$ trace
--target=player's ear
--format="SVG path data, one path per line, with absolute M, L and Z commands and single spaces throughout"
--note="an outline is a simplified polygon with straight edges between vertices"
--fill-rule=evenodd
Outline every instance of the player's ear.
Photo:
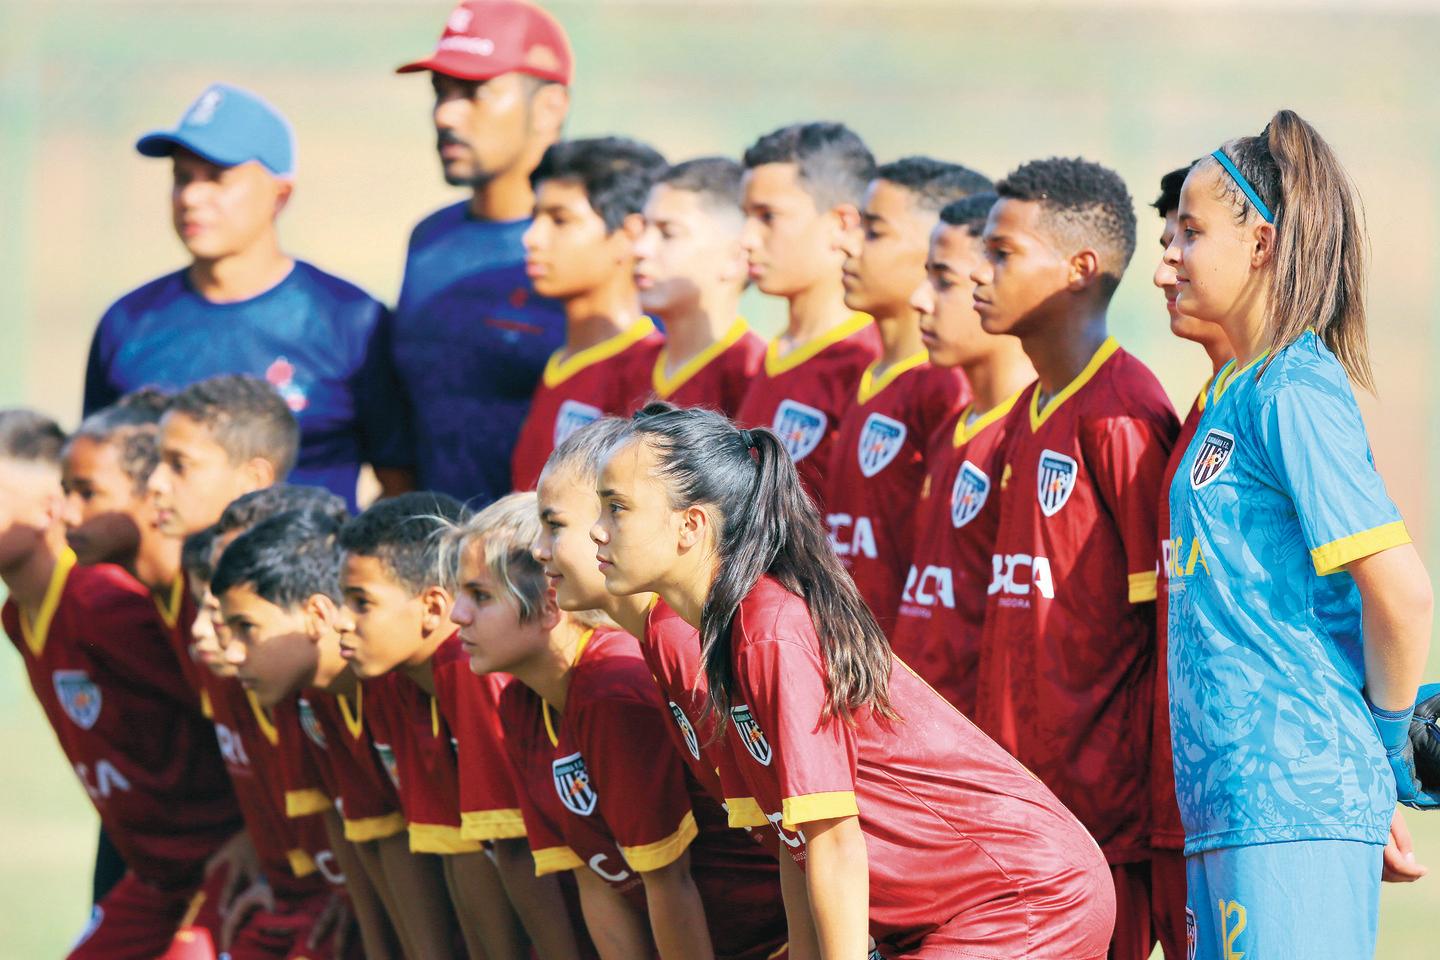
M 287 206 L 293 192 L 293 183 L 287 180 L 277 180 L 276 186 L 274 212 L 273 216 L 278 217 Z
M 718 266 L 720 280 L 725 283 L 738 285 L 742 291 L 748 286 L 749 278 L 749 270 L 748 257 L 738 234 L 733 241 L 727 244 L 726 255 Z
M 682 550 L 688 550 L 704 545 L 711 527 L 709 515 L 703 507 L 698 505 L 679 510 L 678 544 Z
M 833 248 L 848 255 L 852 247 L 862 239 L 862 219 L 857 206 L 851 203 L 841 203 L 832 208 L 831 217 L 835 225 L 835 235 L 832 242 Z
M 1080 292 L 1090 287 L 1100 278 L 1101 270 L 1098 255 L 1096 251 L 1090 248 L 1085 248 L 1072 255 L 1069 260 L 1067 286 L 1073 292 Z
M 548 632 L 559 626 L 563 619 L 564 615 L 558 606 L 558 601 L 554 591 L 547 589 L 544 593 L 540 608 L 537 615 L 538 622 L 542 628 Z
M 422 606 L 422 629 L 428 636 L 442 630 L 452 630 L 453 626 L 449 620 L 449 613 L 453 603 L 451 595 L 443 588 L 437 585 L 429 585 L 422 591 L 419 598 Z
M 275 465 L 270 461 L 262 457 L 252 457 L 241 465 L 240 471 L 244 480 L 249 486 L 249 490 L 257 490 L 267 488 L 276 484 L 279 480 L 278 472 Z
M 1277 237 L 1274 225 L 1263 221 L 1256 224 L 1253 228 L 1253 233 L 1250 239 L 1252 246 L 1250 261 L 1251 270 L 1259 270 L 1272 260 L 1275 253 Z
M 623 233 L 628 240 L 633 252 L 633 246 L 645 232 L 645 221 L 643 215 L 636 213 L 626 215 L 620 226 L 619 232 Z
M 304 621 L 307 634 L 312 641 L 318 641 L 326 634 L 334 631 L 339 609 L 329 596 L 317 593 L 310 596 L 304 601 L 303 608 Z
M 546 83 L 531 96 L 529 113 L 532 133 L 547 144 L 552 143 L 560 139 L 570 102 L 568 88 L 558 83 Z

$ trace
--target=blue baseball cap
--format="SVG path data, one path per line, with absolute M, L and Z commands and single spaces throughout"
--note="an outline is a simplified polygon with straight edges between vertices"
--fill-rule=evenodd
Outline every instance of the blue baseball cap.
M 137 152 L 148 157 L 169 157 L 180 147 L 220 166 L 234 166 L 254 160 L 278 177 L 291 178 L 295 171 L 295 149 L 293 133 L 289 123 L 275 108 L 253 93 L 231 85 L 218 83 L 208 87 L 186 111 L 174 129 L 154 131 L 140 138 L 136 144 Z

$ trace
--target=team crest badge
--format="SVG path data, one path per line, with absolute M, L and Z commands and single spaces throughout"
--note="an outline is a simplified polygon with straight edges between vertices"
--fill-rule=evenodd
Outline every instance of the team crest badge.
M 590 783 L 588 772 L 583 757 L 577 752 L 566 757 L 555 760 L 552 764 L 553 777 L 558 796 L 567 809 L 580 816 L 587 816 L 593 813 L 598 802 L 598 798 Z
M 562 403 L 556 418 L 554 429 L 554 444 L 558 446 L 577 430 L 603 417 L 603 412 L 596 407 L 572 400 L 567 400 Z
M 400 790 L 400 780 L 397 763 L 391 745 L 375 742 L 374 747 L 381 760 L 389 778 L 396 789 Z
M 813 452 L 823 438 L 828 426 L 827 416 L 820 410 L 786 398 L 778 405 L 773 422 L 773 428 L 793 460 L 797 463 Z
M 298 698 L 298 709 L 300 725 L 307 737 L 317 746 L 323 750 L 327 749 L 327 741 L 310 702 L 304 698 Z
M 760 764 L 769 766 L 772 758 L 772 748 L 746 704 L 730 708 L 731 718 L 748 753 Z
M 55 670 L 52 675 L 55 692 L 66 715 L 79 727 L 86 730 L 91 729 L 98 720 L 102 706 L 102 692 L 83 670 Z
M 1186 911 L 1186 938 L 1187 960 L 1195 960 L 1197 954 L 1198 942 L 1197 921 L 1193 911 L 1187 906 Z
M 1233 436 L 1223 431 L 1211 428 L 1205 436 L 1192 466 L 1191 473 L 1191 480 L 1193 489 L 1200 489 L 1214 480 L 1223 470 L 1233 452 L 1235 441 Z
M 893 461 L 903 446 L 907 433 L 907 428 L 903 423 L 877 413 L 871 413 L 865 423 L 859 440 L 858 455 L 861 472 L 867 479 L 875 476 Z
M 673 701 L 669 701 L 669 707 L 680 730 L 686 746 L 694 759 L 699 760 L 700 756 L 698 738 L 692 724 L 681 708 Z
M 957 474 L 951 496 L 951 517 L 954 528 L 958 529 L 963 527 L 976 517 L 986 503 L 991 486 L 990 481 L 986 474 L 967 459 L 962 464 Z
M 1047 449 L 1042 451 L 1037 468 L 1037 493 L 1040 506 L 1045 517 L 1052 517 L 1067 503 L 1075 486 L 1078 470 L 1077 462 L 1072 458 Z

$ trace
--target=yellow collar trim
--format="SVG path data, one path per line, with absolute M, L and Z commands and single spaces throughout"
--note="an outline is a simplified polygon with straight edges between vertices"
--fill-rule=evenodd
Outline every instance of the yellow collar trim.
M 857 401 L 861 406 L 873 399 L 903 374 L 912 370 L 928 361 L 928 351 L 922 350 L 893 364 L 878 377 L 874 375 L 880 361 L 876 360 L 866 368 L 860 380 L 857 392 Z
M 1208 394 L 1216 379 L 1217 374 L 1213 374 L 1204 384 L 1195 402 L 1197 410 L 1203 413 L 1206 407 Z
M 1038 429 L 1066 401 L 1083 387 L 1096 373 L 1106 360 L 1120 348 L 1114 336 L 1106 338 L 1077 377 L 1047 401 L 1043 410 L 1039 406 L 1040 389 L 1038 384 L 1032 394 L 1030 417 L 1032 432 Z
M 658 353 L 652 375 L 652 385 L 659 399 L 666 399 L 741 339 L 750 329 L 744 318 L 737 318 L 724 335 L 685 362 L 670 376 L 665 375 L 669 346 L 662 347 Z
M 798 367 L 828 347 L 851 336 L 873 322 L 871 315 L 855 312 L 845 321 L 820 335 L 795 347 L 785 354 L 780 353 L 779 338 L 771 340 L 767 347 L 765 359 L 765 371 L 767 375 L 773 377 Z
M 259 703 L 258 699 L 252 691 L 246 690 L 246 696 L 261 730 L 267 741 L 273 746 L 278 745 L 279 737 L 278 731 Z
M 564 348 L 556 351 L 548 359 L 543 375 L 543 381 L 546 387 L 553 388 L 590 366 L 613 357 L 655 331 L 654 323 L 647 317 L 642 317 L 624 330 L 601 342 L 586 348 L 562 360 Z
M 1233 359 L 1213 378 L 1213 388 L 1214 402 L 1218 402 L 1228 388 L 1232 384 L 1242 375 L 1269 356 L 1270 351 L 1266 350 L 1240 368 L 1236 368 L 1237 361 Z
M 547 734 L 552 746 L 558 746 L 558 734 L 552 716 L 554 709 L 550 702 L 542 700 L 542 713 Z M 577 646 L 574 663 L 578 664 L 595 632 L 592 627 L 583 634 Z
M 355 706 L 352 712 L 347 695 L 339 694 L 335 697 L 347 730 L 353 739 L 358 740 L 363 732 L 363 686 L 357 686 Z
M 58 556 L 38 612 L 32 624 L 23 611 L 19 611 L 19 621 L 24 641 L 34 657 L 39 657 L 43 651 L 48 637 L 48 633 L 69 575 L 77 562 L 77 555 L 67 546 Z
M 960 415 L 953 436 L 953 445 L 956 449 L 967 443 L 987 427 L 1007 415 L 1014 406 L 1023 390 L 1023 388 L 971 421 L 970 416 L 973 405 L 967 407 Z
M 163 601 L 152 593 L 152 599 L 163 621 L 168 628 L 175 628 L 179 617 L 184 587 L 184 579 L 183 574 L 177 574 L 170 587 L 170 594 L 167 600 Z

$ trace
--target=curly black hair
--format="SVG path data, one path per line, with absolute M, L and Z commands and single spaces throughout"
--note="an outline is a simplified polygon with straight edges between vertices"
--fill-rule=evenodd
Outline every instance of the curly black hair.
M 818 209 L 827 210 L 841 204 L 859 205 L 869 181 L 874 178 L 876 166 L 873 155 L 858 134 L 843 124 L 830 122 L 811 122 L 786 126 L 761 137 L 743 154 L 743 165 L 748 170 L 766 164 L 788 163 L 797 165 L 800 185 L 811 195 Z
M 1163 175 L 1160 181 L 1160 193 L 1154 202 L 1150 205 L 1162 218 L 1167 216 L 1178 209 L 1183 183 L 1195 162 L 1184 167 L 1175 169 Z
M 393 580 L 417 596 L 429 586 L 442 583 L 441 556 L 441 533 L 450 526 L 457 525 L 469 517 L 469 512 L 458 500 L 443 493 L 410 492 L 380 501 L 344 524 L 339 533 L 339 544 L 348 554 L 377 558 Z
M 340 575 L 344 554 L 338 543 L 339 524 L 333 513 L 324 510 L 300 509 L 275 515 L 259 523 L 236 539 L 224 552 L 213 572 L 210 586 L 217 597 L 236 586 L 249 586 L 261 599 L 283 608 L 295 608 L 314 595 L 324 595 L 337 602 L 341 600 Z
M 964 228 L 972 237 L 978 237 L 982 234 L 991 209 L 998 198 L 992 190 L 973 194 L 947 204 L 939 213 L 940 222 L 948 226 Z
M 531 184 L 536 187 L 547 180 L 563 180 L 577 183 L 584 189 L 591 208 L 600 216 L 611 233 L 620 228 L 626 217 L 642 211 L 650 189 L 666 168 L 665 158 L 651 147 L 632 139 L 612 136 L 559 142 L 548 148 L 539 165 L 531 175 Z
M 924 156 L 910 156 L 878 166 L 874 179 L 883 180 L 904 188 L 912 195 L 917 206 L 931 213 L 936 213 L 948 204 L 980 192 L 993 190 L 993 182 L 984 175 L 962 165 L 938 160 Z

